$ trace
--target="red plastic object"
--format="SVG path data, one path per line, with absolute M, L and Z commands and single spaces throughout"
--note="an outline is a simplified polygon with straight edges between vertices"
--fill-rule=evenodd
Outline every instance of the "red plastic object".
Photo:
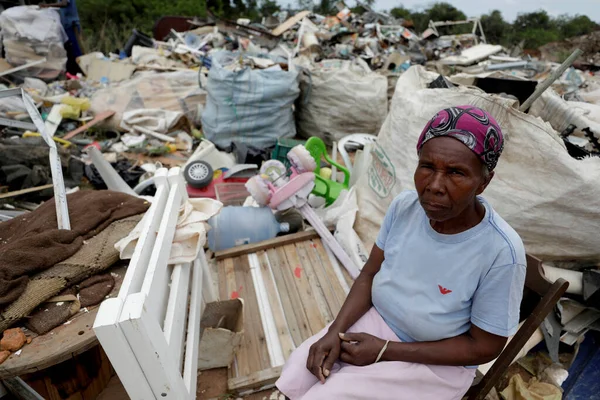
M 246 183 L 249 178 L 240 178 L 232 177 L 224 180 L 224 174 L 220 171 L 214 174 L 219 176 L 214 178 L 209 185 L 203 188 L 199 189 L 191 187 L 187 184 L 187 192 L 189 197 L 194 198 L 208 198 L 217 199 L 215 188 L 215 184 L 232 183 Z

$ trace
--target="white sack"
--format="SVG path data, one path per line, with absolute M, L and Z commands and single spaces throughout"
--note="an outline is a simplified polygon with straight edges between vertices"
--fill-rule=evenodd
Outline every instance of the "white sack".
M 178 112 L 158 109 L 138 109 L 124 112 L 120 127 L 127 131 L 132 131 L 136 126 L 145 128 L 154 132 L 165 134 L 175 127 L 184 116 L 182 112 Z
M 483 195 L 501 215 L 521 236 L 528 252 L 547 260 L 570 259 L 600 259 L 600 237 L 597 233 L 598 215 L 600 208 L 600 160 L 595 157 L 577 161 L 569 156 L 562 141 L 549 124 L 536 117 L 522 113 L 512 107 L 512 101 L 476 90 L 462 87 L 451 89 L 427 89 L 426 85 L 438 76 L 427 72 L 421 67 L 411 67 L 398 81 L 390 112 L 379 134 L 378 141 L 372 152 L 372 159 L 368 172 L 357 182 L 359 213 L 356 228 L 363 241 L 369 246 L 375 241 L 386 210 L 394 197 L 404 190 L 414 188 L 413 175 L 417 163 L 416 142 L 423 128 L 436 112 L 447 107 L 470 104 L 488 111 L 499 123 L 505 136 L 505 148 L 496 170 L 496 175 Z
M 340 60 L 326 60 L 311 67 L 308 73 L 303 73 L 300 84 L 301 93 L 296 114 L 296 123 L 299 136 L 307 138 L 314 136 L 320 137 L 329 145 L 352 133 L 360 133 L 377 134 L 387 114 L 387 78 L 371 71 L 364 61 L 358 59 L 353 62 Z
M 126 111 L 142 109 L 157 109 L 181 112 L 192 122 L 199 122 L 199 112 L 206 102 L 206 92 L 198 86 L 198 71 L 181 71 L 161 73 L 150 72 L 137 74 L 131 79 L 113 86 L 96 91 L 91 99 L 91 113 L 98 114 L 107 110 L 115 110 L 115 115 L 99 124 L 104 128 L 118 130 L 124 130 L 119 126 Z
M 19 66 L 39 60 L 45 57 L 47 61 L 43 63 L 16 73 L 23 77 L 39 76 L 47 79 L 54 79 L 66 68 L 67 56 L 64 46 L 67 36 L 61 24 L 60 16 L 57 10 L 47 9 L 41 9 L 36 6 L 18 6 L 9 8 L 0 14 L 0 27 L 2 31 L 2 38 L 5 51 L 6 59 L 12 66 Z

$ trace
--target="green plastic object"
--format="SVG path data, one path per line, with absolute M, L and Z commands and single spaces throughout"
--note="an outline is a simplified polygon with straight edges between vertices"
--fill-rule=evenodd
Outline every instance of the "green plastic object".
M 280 138 L 271 153 L 271 158 L 283 162 L 287 169 L 291 168 L 290 167 L 290 163 L 287 157 L 288 152 L 294 147 L 299 144 L 305 145 L 305 142 L 299 140 L 284 138 Z
M 331 205 L 338 197 L 342 190 L 346 190 L 349 188 L 350 174 L 349 170 L 331 159 L 328 154 L 325 143 L 319 137 L 310 137 L 306 143 L 305 147 L 316 161 L 315 178 L 315 187 L 312 192 L 315 195 L 325 198 L 327 206 Z M 344 182 L 342 183 L 326 179 L 320 176 L 320 165 L 323 157 L 328 163 L 344 173 Z

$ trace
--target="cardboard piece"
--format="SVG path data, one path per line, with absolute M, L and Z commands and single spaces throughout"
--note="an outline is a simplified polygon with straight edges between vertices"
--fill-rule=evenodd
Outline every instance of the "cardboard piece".
M 226 367 L 231 364 L 235 353 L 240 346 L 243 333 L 243 302 L 240 298 L 231 300 L 213 302 L 207 304 L 201 320 L 201 336 L 198 354 L 198 369 L 203 370 L 215 368 Z
M 311 11 L 301 11 L 284 22 L 272 31 L 273 36 L 279 36 L 287 31 L 302 20 L 302 19 L 311 14 Z
M 100 59 L 94 59 L 90 61 L 87 76 L 90 80 L 99 81 L 103 78 L 107 78 L 109 82 L 118 82 L 128 80 L 133 74 L 137 67 L 134 65 L 114 62 L 112 61 Z

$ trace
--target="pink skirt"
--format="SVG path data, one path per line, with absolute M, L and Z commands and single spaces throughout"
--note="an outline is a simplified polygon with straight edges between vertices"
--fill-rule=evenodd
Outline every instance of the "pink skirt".
M 281 392 L 292 400 L 346 399 L 435 400 L 448 400 L 461 399 L 472 384 L 476 370 L 458 366 L 442 366 L 400 362 L 385 362 L 359 367 L 341 362 L 335 363 L 325 384 L 321 384 L 316 377 L 309 372 L 306 365 L 310 346 L 328 332 L 326 328 L 307 340 L 291 354 L 276 385 Z M 364 332 L 389 341 L 401 341 L 388 326 L 375 308 L 372 308 L 351 327 L 347 332 Z

